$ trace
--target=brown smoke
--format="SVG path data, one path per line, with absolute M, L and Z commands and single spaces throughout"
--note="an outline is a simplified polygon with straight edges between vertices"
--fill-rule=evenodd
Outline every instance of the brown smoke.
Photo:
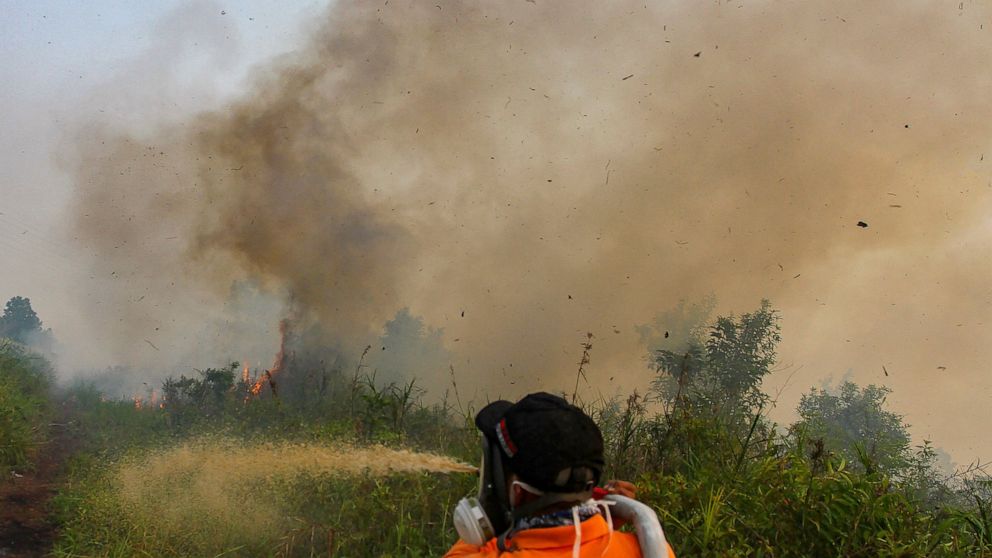
M 92 130 L 77 159 L 76 227 L 101 268 L 114 267 L 165 305 L 179 291 L 190 309 L 250 277 L 340 344 L 359 350 L 404 305 L 444 332 L 456 369 L 497 395 L 537 386 L 560 390 L 578 362 L 586 330 L 596 334 L 589 374 L 643 379 L 636 326 L 679 301 L 715 294 L 722 310 L 748 311 L 766 296 L 784 310 L 785 360 L 805 367 L 799 391 L 817 378 L 855 368 L 874 382 L 883 362 L 900 376 L 888 379 L 914 412 L 919 411 L 937 365 L 946 366 L 946 398 L 966 398 L 988 353 L 989 286 L 988 168 L 983 156 L 992 135 L 987 8 L 916 1 L 800 3 L 742 2 L 521 2 L 337 2 L 307 48 L 260 70 L 254 88 L 232 104 L 140 136 L 106 128 Z M 130 312 L 104 337 L 130 347 L 155 322 Z M 942 424 L 921 414 L 910 416 L 915 423 Z M 935 429 L 945 441 L 958 424 Z

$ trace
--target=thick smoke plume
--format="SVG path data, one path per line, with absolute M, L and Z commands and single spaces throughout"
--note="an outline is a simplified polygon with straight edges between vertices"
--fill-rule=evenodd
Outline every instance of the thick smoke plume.
M 635 327 L 682 300 L 716 295 L 719 310 L 748 311 L 766 296 L 784 311 L 784 360 L 805 367 L 798 391 L 822 376 L 855 370 L 863 381 L 887 381 L 943 443 L 966 450 L 972 439 L 952 434 L 961 424 L 941 417 L 924 393 L 960 403 L 992 387 L 980 374 L 989 354 L 989 165 L 992 118 L 988 9 L 975 3 L 894 2 L 521 2 L 336 2 L 306 48 L 257 71 L 253 88 L 229 105 L 137 133 L 94 125 L 76 147 L 74 227 L 99 271 L 121 277 L 105 303 L 115 309 L 93 326 L 101 344 L 121 359 L 157 357 L 142 340 L 168 336 L 176 350 L 194 344 L 187 325 L 246 280 L 261 296 L 278 299 L 298 323 L 321 329 L 327 344 L 358 354 L 404 306 L 443 333 L 456 371 L 494 395 L 540 386 L 557 389 L 575 372 L 587 331 L 595 334 L 590 373 L 604 390 L 609 377 L 642 379 L 644 351 Z M 143 293 L 158 306 L 153 310 L 130 303 Z

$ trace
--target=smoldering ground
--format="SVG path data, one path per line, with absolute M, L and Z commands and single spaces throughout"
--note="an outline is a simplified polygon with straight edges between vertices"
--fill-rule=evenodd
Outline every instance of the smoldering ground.
M 981 5 L 924 2 L 726 3 L 538 2 L 338 2 L 326 12 L 306 48 L 255 70 L 251 87 L 233 102 L 186 118 L 142 121 L 141 131 L 100 121 L 81 127 L 66 157 L 78 187 L 70 218 L 81 245 L 106 280 L 98 298 L 102 306 L 89 337 L 111 358 L 146 363 L 160 358 L 142 339 L 178 352 L 198 343 L 190 327 L 238 281 L 249 280 L 303 324 L 320 327 L 329 343 L 358 353 L 403 306 L 439 329 L 463 384 L 492 395 L 558 385 L 574 371 L 586 332 L 594 332 L 593 388 L 611 391 L 609 376 L 633 385 L 647 377 L 636 325 L 650 323 L 658 310 L 714 294 L 720 311 L 748 311 L 766 296 L 783 311 L 783 361 L 803 368 L 787 398 L 824 376 L 854 371 L 856 381 L 888 382 L 913 423 L 960 454 L 980 451 L 974 419 L 947 410 L 974 406 L 992 387 L 981 373 L 988 356 L 989 196 L 990 60 L 989 10 Z

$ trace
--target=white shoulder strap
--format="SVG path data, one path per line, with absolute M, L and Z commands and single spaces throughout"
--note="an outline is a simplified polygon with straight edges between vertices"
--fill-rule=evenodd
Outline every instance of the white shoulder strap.
M 615 503 L 612 508 L 615 516 L 623 518 L 634 524 L 641 552 L 644 558 L 668 558 L 667 542 L 663 530 L 653 509 L 637 500 L 614 494 L 606 496 L 604 499 Z

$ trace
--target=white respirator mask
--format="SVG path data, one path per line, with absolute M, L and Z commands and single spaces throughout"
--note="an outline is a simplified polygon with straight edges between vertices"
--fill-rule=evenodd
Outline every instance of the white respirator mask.
M 476 497 L 469 497 L 460 500 L 453 512 L 453 523 L 460 538 L 465 542 L 474 546 L 481 546 L 496 535 L 495 531 L 491 522 Z
M 479 474 L 479 483 L 477 496 L 461 499 L 453 511 L 453 523 L 460 538 L 467 543 L 476 546 L 481 546 L 494 537 L 507 531 L 510 526 L 510 514 L 502 460 L 499 450 L 483 437 L 483 452 Z

